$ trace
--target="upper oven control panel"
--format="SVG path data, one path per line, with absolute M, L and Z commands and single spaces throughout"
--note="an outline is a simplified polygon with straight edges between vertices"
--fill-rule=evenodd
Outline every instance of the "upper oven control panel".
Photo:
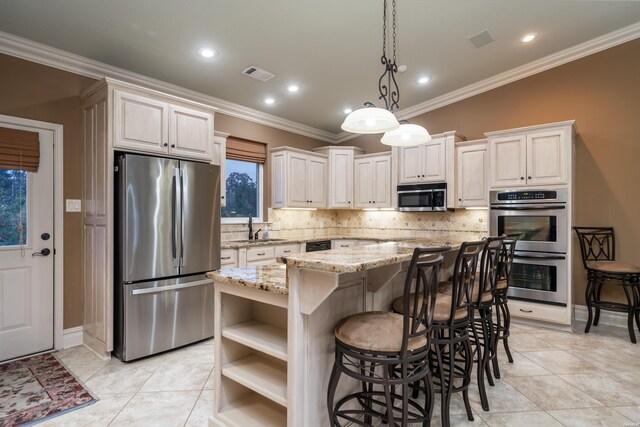
M 551 202 L 558 203 L 567 203 L 567 189 L 563 188 L 557 188 L 559 189 L 547 190 L 512 190 L 490 191 L 490 203 L 495 204 L 500 204 L 507 203 L 511 204 L 518 203 L 547 203 Z

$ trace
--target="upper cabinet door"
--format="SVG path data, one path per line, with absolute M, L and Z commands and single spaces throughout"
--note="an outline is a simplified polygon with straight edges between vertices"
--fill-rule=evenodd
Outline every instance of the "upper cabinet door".
M 446 181 L 446 160 L 445 139 L 434 141 L 428 143 L 423 146 L 423 160 L 424 164 L 422 181 L 427 182 L 442 182 Z
M 355 208 L 368 208 L 372 207 L 372 198 L 373 164 L 372 159 L 368 158 L 363 159 L 355 159 L 355 187 L 354 191 L 355 195 Z
M 424 181 L 424 170 L 423 157 L 424 145 L 418 145 L 420 146 L 408 147 L 401 147 L 399 150 L 399 176 L 398 174 L 399 184 L 408 184 L 420 182 Z
M 392 206 L 391 189 L 391 157 L 389 155 L 372 158 L 373 181 L 371 179 L 373 208 L 389 208 Z
M 354 192 L 353 177 L 354 172 L 353 167 L 353 150 L 331 150 L 330 156 L 330 192 L 329 208 L 340 208 L 347 209 L 353 207 L 353 197 Z
M 168 145 L 168 127 L 169 104 L 118 90 L 114 90 L 114 138 L 113 143 L 114 147 L 154 153 L 166 153 Z
M 179 106 L 171 106 L 170 111 L 170 126 L 169 153 L 176 156 L 185 157 L 210 161 L 212 158 L 212 147 L 214 131 L 213 118 L 212 114 Z
M 327 193 L 326 189 L 327 179 L 327 160 L 324 158 L 313 156 L 309 156 L 308 161 L 308 187 L 309 207 L 326 208 L 327 204 Z M 290 176 L 293 180 L 298 179 L 297 175 Z
M 492 138 L 489 139 L 489 146 L 491 170 L 491 187 L 519 187 L 526 186 L 526 165 L 527 161 L 526 142 L 526 135 L 511 136 Z
M 565 129 L 557 129 L 527 134 L 527 184 L 531 186 L 534 185 L 544 185 L 567 184 L 567 150 L 568 144 L 564 142 L 567 138 Z
M 456 147 L 457 161 L 457 175 L 456 180 L 458 200 L 456 202 L 456 207 L 484 207 L 488 206 L 487 175 L 487 149 L 485 144 L 472 145 Z
M 290 153 L 288 156 L 288 163 L 286 173 L 287 173 L 288 189 L 287 193 L 288 197 L 288 202 L 286 205 L 289 207 L 309 207 L 308 188 L 308 158 L 306 155 L 297 153 Z

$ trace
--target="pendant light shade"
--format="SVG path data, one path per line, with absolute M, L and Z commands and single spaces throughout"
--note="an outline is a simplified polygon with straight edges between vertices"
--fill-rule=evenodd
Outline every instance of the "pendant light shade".
M 372 107 L 365 107 L 351 112 L 345 119 L 341 126 L 344 131 L 361 134 L 374 134 L 387 132 L 396 129 L 400 126 L 399 122 L 391 111 L 382 108 Z
M 390 146 L 414 146 L 429 142 L 432 138 L 426 129 L 421 126 L 413 124 L 403 123 L 395 130 L 386 132 L 381 139 L 381 143 Z

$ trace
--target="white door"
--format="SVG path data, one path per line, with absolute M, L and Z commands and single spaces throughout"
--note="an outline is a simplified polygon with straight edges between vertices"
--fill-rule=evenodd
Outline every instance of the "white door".
M 422 182 L 424 173 L 423 156 L 424 148 L 423 144 L 418 146 L 408 147 L 401 147 L 399 150 L 399 184 L 408 184 Z
M 489 140 L 491 187 L 519 187 L 526 186 L 526 135 L 516 135 L 514 136 L 500 137 Z
M 423 150 L 423 160 L 424 164 L 423 173 L 423 181 L 428 182 L 443 182 L 446 180 L 445 139 L 438 140 L 430 142 L 424 145 Z
M 488 206 L 487 197 L 486 177 L 487 165 L 486 147 L 483 143 L 482 145 L 464 146 L 456 147 L 458 171 L 457 180 L 458 201 L 456 207 L 484 207 Z
M 307 155 L 296 153 L 292 153 L 288 155 L 287 175 L 288 187 L 288 200 L 287 207 L 309 207 L 308 188 L 308 169 L 309 161 Z
M 169 106 L 165 103 L 141 96 L 127 93 L 114 89 L 114 147 L 153 153 L 168 154 L 168 128 Z
M 353 195 L 354 191 L 353 176 L 353 150 L 331 150 L 330 167 L 330 195 L 329 208 L 343 208 L 348 209 L 353 207 Z
M 324 158 L 318 158 L 313 156 L 309 156 L 309 166 L 308 183 L 309 187 L 308 191 L 309 201 L 309 207 L 325 208 L 327 204 L 327 193 L 326 189 L 327 181 L 327 160 Z
M 214 129 L 214 122 L 212 114 L 183 107 L 171 106 L 169 115 L 170 119 L 169 153 L 172 155 L 180 156 L 203 160 L 211 160 L 211 144 L 213 139 Z
M 12 170 L 0 170 L 0 361 L 53 349 L 54 343 L 54 271 L 54 246 L 53 197 L 54 189 L 53 158 L 53 132 L 21 126 L 0 123 L 0 126 L 38 132 L 40 144 L 40 158 L 39 171 L 35 173 Z M 23 227 L 23 245 L 18 228 L 20 221 Z
M 355 159 L 355 208 L 372 208 L 373 165 L 373 161 L 369 158 L 364 159 Z
M 554 185 L 567 183 L 567 151 L 568 144 L 564 142 L 567 140 L 565 129 L 557 130 L 543 131 L 530 134 L 527 135 L 527 185 Z
M 373 171 L 372 196 L 373 206 L 376 208 L 387 208 L 391 207 L 391 160 L 390 156 L 383 156 L 381 157 L 377 157 L 373 159 Z

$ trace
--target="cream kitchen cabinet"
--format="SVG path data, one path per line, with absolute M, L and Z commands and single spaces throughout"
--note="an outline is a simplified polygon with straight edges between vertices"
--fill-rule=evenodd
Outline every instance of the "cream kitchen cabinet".
M 450 131 L 444 133 L 432 136 L 432 140 L 428 143 L 410 147 L 400 147 L 394 150 L 398 158 L 398 184 L 428 183 L 433 182 L 445 182 L 447 179 L 447 145 L 464 140 L 463 136 L 458 134 L 454 131 Z
M 375 154 L 355 156 L 355 208 L 392 208 L 392 168 L 391 153 L 387 154 Z
M 221 207 L 226 206 L 226 140 L 229 134 L 224 132 L 214 131 L 213 148 L 213 164 L 220 166 L 220 187 Z
M 568 184 L 571 156 L 571 148 L 575 132 L 574 121 L 564 122 L 503 131 L 486 133 L 488 140 L 490 188 L 509 188 L 533 186 L 564 185 Z
M 237 268 L 239 259 L 238 256 L 238 249 L 221 249 L 221 268 Z
M 455 147 L 455 153 L 456 157 L 455 162 L 456 173 L 455 180 L 455 188 L 451 188 L 451 191 L 455 190 L 455 200 L 454 207 L 464 208 L 471 207 L 488 207 L 488 181 L 487 177 L 488 171 L 487 146 L 487 140 L 482 140 L 466 141 L 457 143 Z
M 84 305 L 83 338 L 84 344 L 103 357 L 108 357 L 113 348 L 114 230 L 114 151 L 136 152 L 184 158 L 213 161 L 213 109 L 202 104 L 107 78 L 95 83 L 82 96 L 82 114 L 85 163 L 83 181 L 83 276 Z
M 328 156 L 328 165 L 327 208 L 332 209 L 352 209 L 354 205 L 354 156 L 365 152 L 357 147 L 320 147 L 313 149 L 313 152 L 324 154 Z
M 315 154 L 310 152 L 289 147 L 281 147 L 271 151 L 272 185 L 272 207 L 277 208 L 327 208 L 327 156 L 323 154 Z
M 122 150 L 165 155 L 172 157 L 212 161 L 213 139 L 214 134 L 213 125 L 214 118 L 212 110 L 200 107 L 196 104 L 182 104 L 152 92 L 147 93 L 139 88 L 127 89 L 114 88 L 113 93 L 113 148 Z

